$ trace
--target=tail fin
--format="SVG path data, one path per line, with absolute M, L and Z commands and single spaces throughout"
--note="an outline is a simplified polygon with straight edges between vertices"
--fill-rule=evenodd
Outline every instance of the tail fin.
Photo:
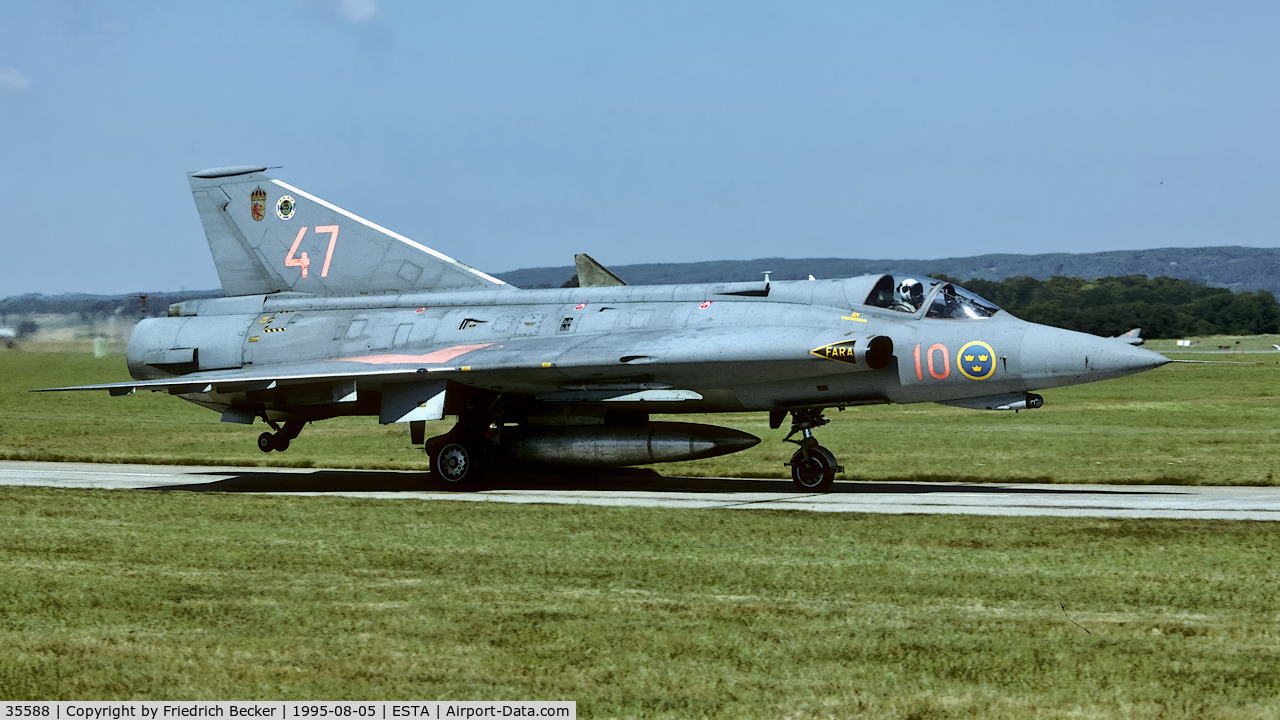
M 575 254 L 575 263 L 579 287 L 618 286 L 623 286 L 627 284 L 602 265 L 586 254 Z
M 1145 341 L 1141 336 L 1141 328 L 1134 328 L 1129 331 L 1113 338 L 1134 346 L 1143 345 Z
M 440 290 L 497 289 L 506 283 L 265 174 L 266 167 L 239 166 L 189 172 L 189 182 L 225 294 L 244 295 L 289 291 L 326 295 Z

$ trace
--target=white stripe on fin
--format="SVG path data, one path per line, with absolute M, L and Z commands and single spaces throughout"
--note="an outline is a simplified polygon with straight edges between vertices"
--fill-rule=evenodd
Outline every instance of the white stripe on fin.
M 316 203 L 423 252 L 427 253 L 440 260 L 444 261 L 485 280 L 498 285 L 506 285 L 505 282 L 473 268 L 426 246 L 359 216 L 311 194 L 288 184 L 278 179 L 272 178 L 272 182 L 292 192 L 302 196 Z

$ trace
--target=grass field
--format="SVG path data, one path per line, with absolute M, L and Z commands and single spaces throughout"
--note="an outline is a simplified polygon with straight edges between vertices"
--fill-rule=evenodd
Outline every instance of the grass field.
M 0 697 L 29 699 L 577 699 L 581 717 L 712 718 L 1280 718 L 1280 616 L 1275 569 L 1280 557 L 1280 535 L 1270 523 L 864 515 L 511 505 L 205 494 L 2 488 L 0 497 Z
M 583 718 L 1280 718 L 1280 536 L 1273 523 L 751 512 L 279 497 L 210 493 L 0 488 L 0 699 L 576 699 Z M 924 405 L 865 408 L 836 414 L 820 435 L 850 469 L 845 479 L 1022 480 L 1062 482 L 1275 484 L 1280 414 L 1272 389 L 1280 376 L 1280 354 L 1185 356 L 1257 362 L 1251 366 L 1177 365 L 1122 380 L 1046 392 L 1047 408 L 1014 415 Z M 262 455 L 252 446 L 259 427 L 220 424 L 213 413 L 157 393 L 112 399 L 104 393 L 30 394 L 29 388 L 125 379 L 122 358 L 23 351 L 0 353 L 0 458 L 426 469 L 403 428 L 360 417 L 310 426 L 287 454 Z M 789 449 L 757 414 L 693 419 L 738 427 L 767 439 L 752 451 L 713 460 L 657 466 L 662 473 L 782 477 Z
M 1128 378 L 1044 392 L 1046 408 L 1018 413 L 971 411 L 930 404 L 870 407 L 830 413 L 833 422 L 819 431 L 821 442 L 835 451 L 847 470 L 841 479 L 1275 485 L 1280 482 L 1280 408 L 1275 391 L 1280 381 L 1280 353 L 1176 355 L 1194 359 L 1250 361 L 1252 365 L 1173 365 Z M 356 468 L 427 469 L 424 453 L 409 445 L 406 425 L 378 426 L 374 418 L 340 418 L 309 426 L 286 453 L 260 454 L 253 441 L 264 427 L 221 424 L 214 413 L 157 392 L 113 399 L 105 393 L 30 394 L 31 388 L 128 379 L 121 356 L 97 360 L 87 353 L 0 351 L 0 459 L 57 460 Z M 795 447 L 780 441 L 785 432 L 769 430 L 764 413 L 677 418 L 736 427 L 765 439 L 756 449 L 720 458 L 655 466 L 664 475 L 786 477 L 784 463 Z M 1247 349 L 1262 349 L 1272 337 L 1241 339 Z M 1235 345 L 1232 338 L 1209 338 L 1205 346 Z M 447 423 L 430 429 L 443 433 Z

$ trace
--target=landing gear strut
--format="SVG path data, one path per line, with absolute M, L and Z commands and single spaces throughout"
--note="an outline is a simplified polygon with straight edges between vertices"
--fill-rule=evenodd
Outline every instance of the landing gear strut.
M 297 437 L 305 425 L 305 420 L 288 420 L 283 427 L 272 421 L 264 416 L 265 421 L 276 431 L 273 433 L 263 432 L 257 438 L 258 449 L 265 453 L 276 451 L 283 452 L 289 448 L 291 440 Z
M 784 440 L 799 445 L 799 449 L 795 452 L 787 464 L 791 467 L 793 482 L 799 489 L 809 492 L 825 492 L 831 489 L 836 474 L 843 471 L 832 452 L 819 445 L 813 434 L 813 429 L 829 423 L 822 415 L 822 409 L 805 408 L 791 411 L 792 419 L 792 428 Z M 791 438 L 798 432 L 803 436 L 798 441 Z

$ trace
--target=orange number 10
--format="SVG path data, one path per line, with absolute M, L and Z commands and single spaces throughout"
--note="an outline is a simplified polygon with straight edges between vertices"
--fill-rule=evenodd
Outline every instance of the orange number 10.
M 950 370 L 948 350 L 945 345 L 940 343 L 931 345 L 927 352 L 927 363 L 929 374 L 935 379 L 942 380 L 948 378 Z M 918 343 L 913 351 L 917 380 L 923 380 L 921 353 L 921 347 Z M 939 352 L 942 356 L 942 372 L 936 371 L 935 353 Z

